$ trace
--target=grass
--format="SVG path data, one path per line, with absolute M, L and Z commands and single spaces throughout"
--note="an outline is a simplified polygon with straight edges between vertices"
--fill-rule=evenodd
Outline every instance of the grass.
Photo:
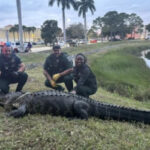
M 121 48 L 118 50 L 109 52 L 105 54 L 101 55 L 94 55 L 92 59 L 91 57 L 93 71 L 95 72 L 99 83 L 99 85 L 112 92 L 116 92 L 124 96 L 131 97 L 135 98 L 139 100 L 150 100 L 150 95 L 149 93 L 150 89 L 150 84 L 149 86 L 150 80 L 150 72 L 149 68 L 146 67 L 144 60 L 136 56 L 141 52 L 141 51 L 149 47 L 145 46 L 137 46 L 131 47 L 133 46 L 129 47 L 125 47 Z
M 140 123 L 134 123 L 121 122 L 110 120 L 103 120 L 95 118 L 89 118 L 88 121 L 76 119 L 70 120 L 64 117 L 57 117 L 49 115 L 45 115 L 43 116 L 38 114 L 25 116 L 25 118 L 17 119 L 6 117 L 2 108 L 0 108 L 0 150 L 25 150 L 23 149 L 41 150 L 95 150 L 149 150 L 150 146 L 150 126 Z M 97 100 L 119 105 L 124 106 L 141 109 L 148 110 L 150 109 L 150 101 L 137 101 L 132 98 L 123 97 L 116 93 L 111 93 L 99 87 L 98 92 L 91 97 Z M 29 74 L 29 79 L 27 83 L 24 88 L 25 91 L 35 91 L 40 90 L 47 89 L 44 85 L 44 81 L 45 79 L 42 73 L 42 68 L 43 67 L 39 66 L 26 72 Z M 118 47 L 118 45 L 121 50 L 126 45 L 130 46 L 135 45 L 148 45 L 144 42 L 136 43 L 129 42 L 123 43 L 124 42 L 116 43 L 115 42 L 102 45 L 93 45 L 89 48 L 85 46 L 88 52 L 94 50 L 99 47 L 101 49 L 105 49 L 108 51 L 115 51 L 114 47 Z M 48 53 L 48 52 L 44 53 L 40 53 L 28 55 L 21 54 L 20 56 L 26 64 L 35 63 L 43 63 Z M 108 53 L 95 53 L 97 54 L 88 55 L 89 63 L 94 71 L 93 61 L 98 57 L 102 62 L 102 58 L 106 55 L 108 57 Z M 82 47 L 78 47 L 80 48 L 72 52 L 74 53 L 83 52 Z M 116 55 L 118 56 L 112 56 L 109 58 L 118 58 L 121 54 Z M 107 47 L 109 44 L 114 46 L 113 49 Z M 12 85 L 11 90 L 15 89 L 17 85 Z M 66 49 L 71 54 L 73 49 Z M 138 82 L 135 82 L 138 86 Z M 127 56 L 130 55 L 126 53 Z M 123 62 L 126 60 L 122 60 Z

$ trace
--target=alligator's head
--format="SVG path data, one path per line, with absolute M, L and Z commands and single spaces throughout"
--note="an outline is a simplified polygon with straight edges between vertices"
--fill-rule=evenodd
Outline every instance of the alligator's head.
M 25 93 L 22 92 L 11 92 L 5 95 L 0 95 L 0 102 L 1 106 L 3 106 L 4 107 L 6 111 L 8 111 L 12 110 L 14 106 L 13 105 L 14 101 L 23 94 Z

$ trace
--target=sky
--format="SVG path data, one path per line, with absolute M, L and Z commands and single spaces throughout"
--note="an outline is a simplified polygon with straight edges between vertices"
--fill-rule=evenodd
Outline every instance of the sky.
M 135 13 L 140 16 L 143 20 L 145 25 L 150 23 L 150 0 L 95 0 L 96 11 L 93 16 L 89 11 L 87 14 L 87 23 L 89 28 L 92 24 L 92 21 L 99 16 L 102 17 L 109 11 L 118 11 L 118 13 L 124 12 L 129 14 L 134 13 Z M 22 21 L 23 25 L 30 26 L 41 27 L 41 26 L 45 20 L 57 20 L 58 22 L 58 26 L 62 28 L 62 18 L 61 7 L 57 7 L 55 3 L 53 7 L 48 6 L 48 1 L 50 0 L 21 0 L 22 14 Z M 1 28 L 7 25 L 11 25 L 18 24 L 17 10 L 16 7 L 16 0 L 0 0 L 0 28 Z M 82 17 L 78 17 L 78 12 L 73 10 L 72 7 L 70 10 L 66 10 L 66 26 L 67 28 L 70 24 L 79 23 L 83 23 L 83 19 Z

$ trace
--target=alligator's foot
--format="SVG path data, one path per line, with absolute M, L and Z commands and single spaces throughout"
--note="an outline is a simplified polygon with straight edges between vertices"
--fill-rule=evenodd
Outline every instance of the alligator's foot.
M 21 106 L 16 110 L 14 110 L 8 113 L 7 116 L 11 116 L 15 118 L 19 118 L 24 116 L 26 112 L 26 108 L 24 104 L 23 106 Z
M 89 120 L 88 119 L 88 114 L 89 104 L 85 102 L 82 101 L 78 101 L 74 103 L 74 109 L 75 113 L 77 116 L 78 117 L 81 119 Z

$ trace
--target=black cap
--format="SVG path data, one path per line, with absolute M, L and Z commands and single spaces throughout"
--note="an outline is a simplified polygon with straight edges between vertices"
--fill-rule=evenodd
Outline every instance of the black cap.
M 54 45 L 53 48 L 53 50 L 57 50 L 61 49 L 60 45 Z

